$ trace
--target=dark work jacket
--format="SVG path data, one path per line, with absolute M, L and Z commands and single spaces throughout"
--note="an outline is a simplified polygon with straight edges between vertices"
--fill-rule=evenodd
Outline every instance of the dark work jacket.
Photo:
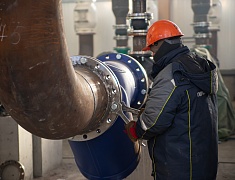
M 216 179 L 218 159 L 218 155 L 217 116 L 217 105 L 216 94 L 218 85 L 216 67 L 212 62 L 189 52 L 188 47 L 182 47 L 172 51 L 158 61 L 164 66 L 154 79 L 153 86 L 146 103 L 145 109 L 137 122 L 136 131 L 138 138 L 148 140 L 148 145 L 149 153 L 153 163 L 153 175 L 158 180 L 212 180 Z

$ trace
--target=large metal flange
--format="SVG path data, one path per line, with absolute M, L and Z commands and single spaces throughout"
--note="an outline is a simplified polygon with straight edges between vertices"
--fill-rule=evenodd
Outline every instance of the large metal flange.
M 112 28 L 117 29 L 128 29 L 128 25 L 124 24 L 117 24 L 112 26 L 114 27 Z
M 99 59 L 104 62 L 107 61 L 119 61 L 127 65 L 131 70 L 137 80 L 137 88 L 138 90 L 136 96 L 131 102 L 131 107 L 138 109 L 144 104 L 147 97 L 147 93 L 149 86 L 148 81 L 148 77 L 146 72 L 143 66 L 134 58 L 128 55 L 120 53 L 111 53 L 97 57 Z
M 151 56 L 152 52 L 150 51 L 129 51 L 128 54 L 132 56 L 132 55 L 139 56 L 147 56 L 147 57 Z
M 196 39 L 209 38 L 213 37 L 212 36 L 211 32 L 207 33 L 201 33 L 195 34 L 192 36 Z
M 153 13 L 149 13 L 146 12 L 142 13 L 136 13 L 128 14 L 127 17 L 128 20 L 139 19 L 151 20 L 153 16 Z
M 119 35 L 117 36 L 116 36 L 112 39 L 117 40 L 128 40 L 129 37 L 126 35 Z
M 108 104 L 105 115 L 103 117 L 99 122 L 98 127 L 94 130 L 90 130 L 86 133 L 72 137 L 70 140 L 81 141 L 85 141 L 96 138 L 102 134 L 113 125 L 116 120 L 118 116 L 116 112 L 112 109 L 116 108 L 112 106 L 117 102 L 120 102 L 121 98 L 121 90 L 119 82 L 117 78 L 111 69 L 101 61 L 95 58 L 87 56 L 74 56 L 70 58 L 75 69 L 76 71 L 76 67 L 81 66 L 85 68 L 87 68 L 97 75 L 102 81 L 107 91 L 108 97 Z
M 131 36 L 146 36 L 147 34 L 147 30 L 140 30 L 128 29 L 128 35 Z
M 208 27 L 212 25 L 212 23 L 210 22 L 196 22 L 191 24 L 193 25 L 191 26 L 198 27 Z
M 12 179 L 17 180 L 24 180 L 25 174 L 25 169 L 23 165 L 18 161 L 13 160 L 9 160 L 7 161 L 6 161 L 0 165 L 0 180 L 9 179 L 7 178 L 12 177 Z

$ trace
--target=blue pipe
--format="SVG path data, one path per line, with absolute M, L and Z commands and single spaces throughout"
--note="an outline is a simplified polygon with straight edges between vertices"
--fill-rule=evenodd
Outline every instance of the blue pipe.
M 103 180 L 107 179 L 112 180 L 120 180 L 125 178 L 133 172 L 136 168 L 139 162 L 140 156 L 141 148 L 138 142 L 136 143 L 131 142 L 124 130 L 125 123 L 119 116 L 113 125 L 101 135 L 93 139 L 85 141 L 80 141 L 68 140 L 75 158 L 76 163 L 80 171 L 87 179 L 96 180 Z M 132 59 L 133 63 L 130 63 L 130 57 L 121 53 L 122 60 L 118 59 L 117 61 L 114 57 L 121 54 L 111 53 L 109 55 L 109 59 L 107 59 L 107 54 L 97 58 L 104 62 L 112 71 L 113 71 L 117 78 L 121 86 L 122 94 L 122 100 L 128 105 L 133 105 L 136 107 L 143 105 L 136 102 L 143 102 L 145 95 L 138 92 L 146 88 L 143 84 L 143 76 L 147 77 L 144 70 L 141 74 L 138 68 L 142 70 L 142 66 L 136 61 Z M 131 118 L 131 114 L 126 114 L 130 118 Z
M 146 94 L 148 90 L 148 78 L 146 72 L 144 68 L 137 60 L 130 56 L 125 54 L 117 53 L 110 53 L 108 54 L 104 54 L 98 57 L 97 58 L 106 64 L 114 73 L 118 79 L 121 85 L 127 92 L 129 96 L 128 95 L 128 100 L 130 100 L 130 106 L 134 108 L 139 109 L 144 103 L 146 98 Z

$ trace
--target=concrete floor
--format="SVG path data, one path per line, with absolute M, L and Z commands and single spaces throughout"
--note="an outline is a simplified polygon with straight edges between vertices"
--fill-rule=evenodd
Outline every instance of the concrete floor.
M 217 180 L 235 180 L 235 136 L 232 136 L 229 140 L 222 142 L 219 145 L 219 167 L 218 171 Z
M 76 165 L 74 161 L 73 155 L 68 143 L 66 139 L 63 142 L 63 160 L 61 166 L 52 171 L 45 175 L 45 177 L 36 178 L 33 180 L 86 180 L 80 172 Z M 229 140 L 222 142 L 219 143 L 219 166 L 217 180 L 235 180 L 235 136 L 232 136 Z

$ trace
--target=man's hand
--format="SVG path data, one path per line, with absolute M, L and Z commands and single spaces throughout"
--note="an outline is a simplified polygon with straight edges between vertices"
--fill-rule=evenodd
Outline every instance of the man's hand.
M 125 127 L 127 134 L 131 141 L 135 143 L 136 142 L 138 138 L 136 134 L 136 122 L 134 121 L 130 121 L 129 123 L 125 125 Z

